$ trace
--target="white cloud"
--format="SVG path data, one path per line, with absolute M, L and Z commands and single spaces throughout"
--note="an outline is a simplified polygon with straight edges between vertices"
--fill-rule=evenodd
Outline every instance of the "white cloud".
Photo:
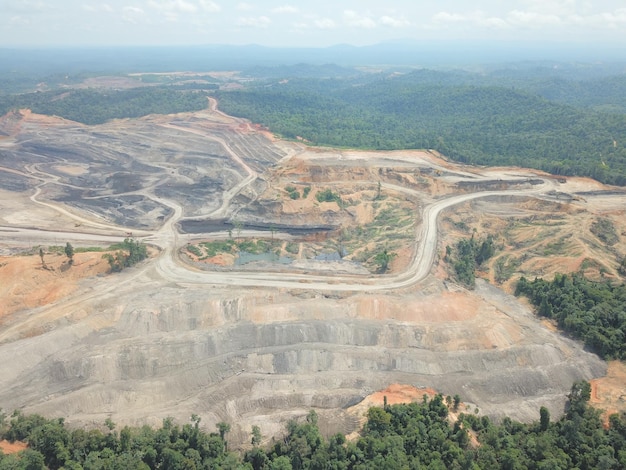
M 607 14 L 610 21 L 614 21 L 620 23 L 626 23 L 626 8 L 620 8 L 611 13 Z
M 282 5 L 284 6 L 277 7 L 272 10 L 273 13 L 296 13 L 299 11 L 296 7 L 289 5 Z
M 517 26 L 536 28 L 541 28 L 550 25 L 558 25 L 563 22 L 559 16 L 552 14 L 546 14 L 530 11 L 513 10 L 506 17 L 508 23 Z
M 101 12 L 110 13 L 114 12 L 114 10 L 109 4 L 103 3 L 105 4 L 99 4 L 94 5 L 90 4 L 83 4 L 82 7 L 83 10 L 94 13 Z
M 237 23 L 238 26 L 250 27 L 257 28 L 264 28 L 268 27 L 271 21 L 267 16 L 260 16 L 258 17 L 242 17 L 238 18 Z
M 18 15 L 16 16 L 11 17 L 10 22 L 11 25 L 21 26 L 25 26 L 29 24 L 30 24 L 30 20 L 21 16 Z
M 41 1 L 22 0 L 20 1 L 12 1 L 4 2 L 0 1 L 0 10 L 3 10 L 3 12 L 15 13 L 20 14 L 28 14 L 48 11 L 54 9 L 53 5 L 46 4 L 45 2 Z
M 355 27 L 369 29 L 376 28 L 376 22 L 372 18 L 368 16 L 360 15 L 356 12 L 352 10 L 345 10 L 344 13 L 344 19 L 348 25 Z
M 183 13 L 195 13 L 198 9 L 196 5 L 186 0 L 149 0 L 148 5 L 162 12 L 171 12 L 175 11 Z
M 562 16 L 575 14 L 580 8 L 577 4 L 576 0 L 524 0 L 522 3 L 526 4 L 528 11 L 540 14 L 543 16 Z
M 221 11 L 221 9 L 220 5 L 211 0 L 200 0 L 200 6 L 204 11 L 209 12 L 217 12 Z
M 581 18 L 580 17 L 576 18 L 581 26 L 600 28 L 619 29 L 626 28 L 626 8 L 619 8 L 612 12 L 605 12 Z
M 138 23 L 139 19 L 144 15 L 144 10 L 138 7 L 132 6 L 124 6 L 122 12 L 122 19 L 127 22 L 135 24 Z
M 195 4 L 188 2 L 184 0 L 176 0 L 175 5 L 176 3 L 176 9 L 182 12 L 188 13 L 192 13 L 196 12 L 198 8 Z
M 321 19 L 315 20 L 314 23 L 315 27 L 319 29 L 326 30 L 335 29 L 337 26 L 335 22 L 331 19 L 327 18 L 323 18 Z
M 453 13 L 443 11 L 436 14 L 432 17 L 432 24 L 437 28 L 468 26 L 472 28 L 491 29 L 498 29 L 502 30 L 511 28 L 511 22 L 507 19 L 488 15 L 482 11 L 475 11 L 463 14 Z M 523 18 L 520 17 L 519 22 L 521 22 Z
M 254 10 L 254 6 L 248 3 L 244 2 L 240 2 L 237 6 L 237 10 L 242 11 L 249 11 Z
M 493 29 L 507 29 L 511 26 L 504 19 L 496 17 L 487 17 L 480 21 L 482 26 Z
M 401 28 L 410 26 L 410 22 L 403 18 L 396 18 L 389 16 L 383 16 L 378 20 L 381 25 L 393 28 Z
M 138 7 L 132 6 L 125 6 L 124 8 L 123 6 L 123 11 L 128 13 L 144 15 L 144 10 Z
M 463 15 L 443 11 L 436 14 L 431 18 L 434 23 L 457 23 L 467 21 L 467 18 Z

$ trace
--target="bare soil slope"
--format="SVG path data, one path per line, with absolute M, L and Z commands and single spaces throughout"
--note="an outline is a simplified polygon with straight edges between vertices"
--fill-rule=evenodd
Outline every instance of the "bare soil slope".
M 520 169 L 483 170 L 451 164 L 428 152 L 361 152 L 306 148 L 299 144 L 271 140 L 255 127 L 210 109 L 197 113 L 119 121 L 92 128 L 22 112 L 7 117 L 0 125 L 8 137 L 1 143 L 0 248 L 6 253 L 32 245 L 50 246 L 67 239 L 76 246 L 117 241 L 129 234 L 160 247 L 159 255 L 117 275 L 99 275 L 107 268 L 98 255 L 77 254 L 77 266 L 63 269 L 64 257 L 45 256 L 53 271 L 42 270 L 40 257 L 2 259 L 4 320 L 0 328 L 0 356 L 13 358 L 0 364 L 0 406 L 62 417 L 77 425 L 101 424 L 107 417 L 120 424 L 158 424 L 169 415 L 184 422 L 195 412 L 209 429 L 221 420 L 232 423 L 232 443 L 248 441 L 251 424 L 258 424 L 266 437 L 280 433 L 286 420 L 316 408 L 327 433 L 354 431 L 359 422 L 347 409 L 375 391 L 397 383 L 459 395 L 486 414 L 532 420 L 543 404 L 557 417 L 574 380 L 604 377 L 607 365 L 575 343 L 544 327 L 523 303 L 482 281 L 470 292 L 446 280 L 446 267 L 441 264 L 422 280 L 402 288 L 376 289 L 411 265 L 424 223 L 423 210 L 451 196 L 495 189 L 528 195 L 507 200 L 483 198 L 445 213 L 439 220 L 446 238 L 439 242 L 439 250 L 474 226 L 499 233 L 511 225 L 503 246 L 532 243 L 524 224 L 547 224 L 556 207 L 571 229 L 578 218 L 611 217 L 619 232 L 623 195 L 585 195 L 585 199 L 604 198 L 601 206 L 616 211 L 597 213 L 570 197 L 570 209 L 561 211 L 559 195 L 549 196 L 544 188 L 558 187 L 549 177 Z M 244 241 L 275 236 L 283 250 L 299 257 L 298 266 L 256 265 L 243 273 L 227 263 L 191 263 L 177 255 L 185 246 L 230 238 L 225 222 L 248 224 L 237 237 Z M 388 274 L 372 274 L 370 261 L 385 245 L 397 253 Z M 346 260 L 326 261 L 314 258 L 341 245 L 346 249 Z M 328 224 L 330 230 L 294 236 L 286 230 Z M 314 195 L 328 189 L 342 197 L 340 202 L 319 202 Z M 180 232 L 190 221 L 219 231 Z M 337 272 L 343 262 L 357 263 L 364 271 Z M 608 253 L 595 242 L 588 245 L 592 257 Z M 285 186 L 296 185 L 302 197 L 293 200 Z M 534 273 L 534 254 L 521 267 Z M 612 248 L 615 258 L 623 248 L 623 236 Z M 599 261 L 607 270 L 616 268 L 607 256 Z M 271 226 L 285 227 L 286 232 L 268 233 Z M 564 266 L 561 259 L 549 258 L 555 266 Z
M 77 253 L 74 257 L 74 262 L 71 267 L 66 256 L 59 253 L 48 253 L 44 255 L 44 266 L 38 254 L 6 257 L 0 257 L 0 297 L 3 301 L 0 305 L 0 323 L 7 319 L 12 314 L 24 309 L 30 309 L 51 304 L 69 295 L 78 289 L 82 279 L 105 274 L 109 271 L 109 265 L 102 257 L 102 253 Z

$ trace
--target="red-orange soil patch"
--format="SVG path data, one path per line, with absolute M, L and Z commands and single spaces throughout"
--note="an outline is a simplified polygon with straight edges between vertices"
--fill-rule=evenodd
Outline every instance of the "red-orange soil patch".
M 413 247 L 401 247 L 395 251 L 396 257 L 391 261 L 390 266 L 392 272 L 402 272 L 409 268 L 408 267 L 411 261 L 413 254 Z
M 417 388 L 413 386 L 404 384 L 391 384 L 385 389 L 374 393 L 366 397 L 359 403 L 349 408 L 348 412 L 358 417 L 360 422 L 359 429 L 366 423 L 366 414 L 370 407 L 377 406 L 382 407 L 386 398 L 388 405 L 417 402 L 422 400 L 424 395 L 428 395 L 429 399 L 435 396 L 438 392 L 431 388 Z M 355 440 L 360 436 L 359 431 L 354 431 L 345 437 L 349 440 Z
M 431 388 L 417 388 L 410 385 L 400 384 L 393 384 L 385 389 L 374 393 L 365 398 L 364 402 L 368 402 L 368 406 L 383 406 L 386 396 L 387 404 L 390 405 L 406 403 L 410 403 L 422 400 L 424 395 L 426 395 L 430 398 L 434 397 L 438 392 Z
M 475 297 L 456 292 L 445 292 L 435 297 L 430 296 L 421 298 L 407 299 L 396 301 L 392 298 L 376 296 L 362 296 L 357 305 L 356 315 L 360 318 L 367 318 L 377 320 L 387 320 L 392 319 L 398 321 L 423 324 L 428 323 L 433 323 L 467 321 L 476 317 L 479 313 L 480 301 Z
M 33 308 L 51 303 L 68 295 L 76 290 L 81 279 L 94 276 L 108 272 L 110 268 L 107 261 L 102 258 L 102 252 L 91 252 L 87 253 L 75 253 L 74 258 L 74 264 L 70 267 L 66 256 L 54 253 L 44 254 L 45 268 L 42 264 L 41 259 L 38 255 L 26 256 L 0 257 L 0 312 L 0 323 L 2 318 L 13 313 L 26 308 Z
M 604 410 L 603 418 L 608 424 L 608 417 L 614 413 L 626 413 L 626 364 L 619 361 L 611 361 L 608 365 L 607 376 L 590 381 L 591 387 L 591 397 L 590 402 L 593 406 Z
M 24 442 L 19 441 L 11 442 L 3 439 L 0 443 L 0 449 L 3 454 L 7 455 L 14 454 L 26 449 L 29 446 Z
M 558 327 L 555 321 L 553 320 L 547 319 L 543 318 L 545 319 L 541 319 L 541 324 L 546 328 L 551 331 L 556 332 L 558 332 Z

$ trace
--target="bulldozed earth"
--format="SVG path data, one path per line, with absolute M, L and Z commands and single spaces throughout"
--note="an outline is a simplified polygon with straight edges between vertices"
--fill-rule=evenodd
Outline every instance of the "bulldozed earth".
M 538 419 L 539 406 L 546 406 L 555 417 L 562 413 L 573 381 L 592 380 L 594 404 L 613 411 L 626 409 L 622 364 L 608 364 L 536 317 L 525 302 L 510 295 L 519 276 L 549 278 L 557 272 L 583 271 L 588 276 L 622 282 L 617 269 L 626 252 L 626 192 L 585 179 L 564 179 L 521 168 L 478 168 L 455 164 L 433 151 L 370 152 L 308 147 L 302 143 L 282 141 L 246 121 L 220 114 L 213 101 L 204 112 L 113 121 L 92 127 L 23 110 L 5 115 L 0 122 L 0 296 L 0 407 L 61 417 L 75 426 L 101 425 L 108 418 L 121 425 L 158 424 L 169 415 L 184 423 L 196 413 L 211 430 L 219 421 L 231 422 L 231 444 L 248 442 L 251 426 L 258 425 L 266 439 L 283 432 L 285 422 L 316 408 L 323 431 L 351 433 L 358 428 L 364 404 L 379 402 L 381 389 L 390 401 L 421 398 L 424 393 L 459 394 L 470 412 L 529 421 Z M 443 254 L 461 238 L 494 236 L 497 254 L 480 271 L 473 291 L 458 284 Z M 129 236 L 151 246 L 151 258 L 120 273 L 110 273 L 103 253 Z M 78 250 L 71 264 L 61 249 L 68 241 Z

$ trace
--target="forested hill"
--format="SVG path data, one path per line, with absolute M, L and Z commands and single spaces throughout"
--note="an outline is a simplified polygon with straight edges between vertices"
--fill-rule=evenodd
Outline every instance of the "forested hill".
M 541 169 L 555 174 L 589 176 L 608 184 L 626 185 L 626 114 L 602 112 L 593 109 L 604 102 L 598 83 L 606 78 L 585 82 L 568 83 L 568 88 L 560 93 L 559 102 L 538 95 L 539 87 L 547 94 L 554 92 L 560 78 L 540 81 L 504 78 L 501 87 L 493 76 L 485 78 L 463 72 L 417 71 L 403 75 L 387 74 L 375 78 L 327 79 L 296 79 L 278 82 L 266 82 L 237 91 L 219 92 L 220 107 L 227 113 L 248 118 L 287 138 L 301 137 L 316 145 L 378 149 L 432 148 L 460 162 L 485 165 L 517 165 Z M 626 81 L 614 77 L 615 88 L 626 91 Z M 580 91 L 581 87 L 587 91 L 585 96 Z
M 544 170 L 555 174 L 589 176 L 608 184 L 626 185 L 626 75 L 620 67 L 540 64 L 506 65 L 485 70 L 413 70 L 403 67 L 380 69 L 298 64 L 278 67 L 251 67 L 234 80 L 246 88 L 229 91 L 215 91 L 225 81 L 219 80 L 198 84 L 186 83 L 174 86 L 147 76 L 138 81 L 138 86 L 152 80 L 151 85 L 127 90 L 67 89 L 86 75 L 49 79 L 50 86 L 63 86 L 47 92 L 16 94 L 16 76 L 0 73 L 0 115 L 12 109 L 27 107 L 38 113 L 53 114 L 88 124 L 97 124 L 113 118 L 138 117 L 153 113 L 173 113 L 203 109 L 206 105 L 206 93 L 213 91 L 225 112 L 255 121 L 288 138 L 301 137 L 316 145 L 377 149 L 430 148 L 461 162 L 485 165 L 517 165 Z
M 28 447 L 19 453 L 5 456 L 0 452 L 0 469 L 79 469 L 90 470 L 113 469 L 136 470 L 161 469 L 167 470 L 190 469 L 292 470 L 312 469 L 360 470 L 365 469 L 532 469 L 626 469 L 626 419 L 618 414 L 610 415 L 608 428 L 604 427 L 598 411 L 587 405 L 592 390 L 589 382 L 577 382 L 572 386 L 566 415 L 553 421 L 547 408 L 541 407 L 537 412 L 538 421 L 527 425 L 504 418 L 501 424 L 495 424 L 487 417 L 460 413 L 454 424 L 450 424 L 449 413 L 459 411 L 460 397 L 424 396 L 423 402 L 370 408 L 359 439 L 348 442 L 343 434 L 336 434 L 326 440 L 319 431 L 316 412 L 311 411 L 305 421 L 289 421 L 282 438 L 274 439 L 266 446 L 261 445 L 263 431 L 257 425 L 251 428 L 251 445 L 244 454 L 228 452 L 227 439 L 231 426 L 226 422 L 217 423 L 217 433 L 207 433 L 200 429 L 201 416 L 191 415 L 191 423 L 180 426 L 167 417 L 160 429 L 123 427 L 118 433 L 112 420 L 107 420 L 108 431 L 65 428 L 62 419 L 47 420 L 37 415 L 25 416 L 18 411 L 8 420 L 0 412 L 0 439 L 27 441 Z
M 202 91 L 190 90 L 180 87 L 140 87 L 127 90 L 98 90 L 94 89 L 56 90 L 16 95 L 0 96 L 0 116 L 13 109 L 28 108 L 35 113 L 60 116 L 64 118 L 90 125 L 99 124 L 115 118 L 128 118 L 141 117 L 150 114 L 167 114 L 200 110 L 207 107 L 206 93 Z

